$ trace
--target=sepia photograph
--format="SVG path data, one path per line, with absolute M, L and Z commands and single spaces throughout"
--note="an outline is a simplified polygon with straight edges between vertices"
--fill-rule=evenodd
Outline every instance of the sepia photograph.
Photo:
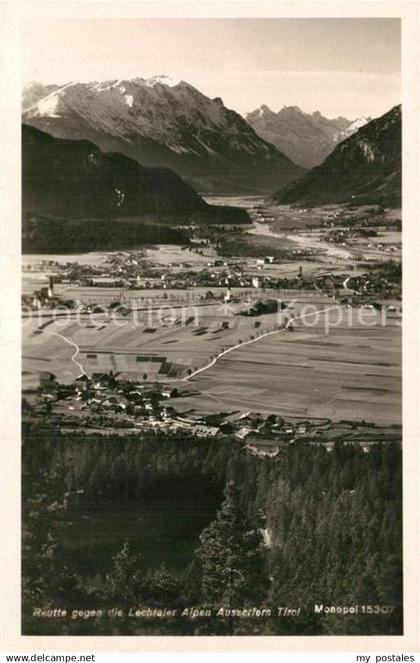
M 27 636 L 404 636 L 403 585 L 402 354 L 402 107 L 401 20 L 397 17 L 79 17 L 43 17 L 24 20 L 21 38 L 21 371 L 21 634 Z

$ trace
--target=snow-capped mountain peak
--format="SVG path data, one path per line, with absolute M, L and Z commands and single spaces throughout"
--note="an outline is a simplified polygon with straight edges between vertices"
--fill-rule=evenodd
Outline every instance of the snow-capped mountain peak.
M 265 104 L 262 104 L 258 111 L 257 111 L 260 117 L 264 116 L 266 114 L 270 114 L 274 112 Z
M 168 87 L 174 87 L 180 84 L 180 80 L 175 80 L 165 75 L 156 75 L 149 78 L 137 77 L 130 79 L 123 79 L 121 78 L 103 81 L 94 81 L 87 84 L 87 87 L 91 90 L 97 92 L 105 92 L 116 88 L 120 90 L 123 95 L 125 91 L 125 88 L 129 85 L 133 85 L 152 88 L 158 85 L 164 85 Z
M 361 116 L 353 121 L 351 123 L 347 128 L 341 131 L 336 134 L 336 142 L 340 142 L 352 135 L 362 127 L 370 122 L 373 118 Z
M 174 87 L 180 83 L 180 80 L 175 80 L 165 75 L 155 75 L 145 80 L 145 85 L 148 87 L 153 87 L 159 84 L 161 85 L 165 85 L 169 87 Z

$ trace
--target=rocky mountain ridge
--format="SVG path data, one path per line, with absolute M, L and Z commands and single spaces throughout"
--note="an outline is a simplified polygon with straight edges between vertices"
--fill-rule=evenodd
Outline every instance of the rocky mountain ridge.
M 352 121 L 342 117 L 330 119 L 325 117 L 318 111 L 311 114 L 305 113 L 297 106 L 285 106 L 276 113 L 267 106 L 263 104 L 260 108 L 245 116 L 247 121 L 259 136 L 271 143 L 286 154 L 294 162 L 306 168 L 311 168 L 321 163 L 333 150 L 337 144 L 349 136 L 371 119 L 362 117 Z

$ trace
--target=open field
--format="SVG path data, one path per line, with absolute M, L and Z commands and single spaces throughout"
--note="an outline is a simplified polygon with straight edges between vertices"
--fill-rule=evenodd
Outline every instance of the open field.
M 235 314 L 242 309 L 243 304 L 238 302 L 227 306 L 221 303 L 192 307 L 154 309 L 136 312 L 129 318 L 111 318 L 106 315 L 71 315 L 55 319 L 50 316 L 26 319 L 23 328 L 23 356 L 24 386 L 29 387 L 37 384 L 39 372 L 47 370 L 55 373 L 60 380 L 69 382 L 82 372 L 79 361 L 86 373 L 114 370 L 132 379 L 140 379 L 146 373 L 149 380 L 161 380 L 185 377 L 189 369 L 193 371 L 205 365 L 222 350 L 273 329 L 275 324 L 284 319 L 276 313 L 260 316 L 256 327 L 257 318 Z M 295 314 L 308 302 L 317 307 L 329 306 L 328 299 L 314 292 L 311 297 L 298 293 L 293 310 Z M 70 359 L 77 350 L 76 362 Z
M 298 248 L 305 250 L 309 249 L 317 253 L 316 259 L 325 269 L 327 264 L 330 270 L 336 271 L 345 264 L 354 264 L 361 259 L 366 259 L 378 261 L 388 260 L 392 257 L 401 259 L 401 232 L 393 231 L 386 231 L 379 233 L 377 237 L 362 238 L 354 237 L 348 239 L 344 245 L 328 242 L 323 239 L 326 230 L 314 230 L 281 232 L 273 231 L 268 224 L 255 222 L 253 228 L 247 233 L 257 237 L 260 242 L 262 238 L 270 239 L 274 246 L 278 242 L 286 247 L 288 243 Z M 381 244 L 395 246 L 397 250 L 390 256 L 388 248 L 378 249 Z
M 264 197 L 259 195 L 204 195 L 203 197 L 206 202 L 213 205 L 230 206 L 234 206 L 249 209 L 258 206 L 262 206 L 264 203 Z
M 213 412 L 236 410 L 249 410 L 293 416 L 364 420 L 380 423 L 399 423 L 401 418 L 401 330 L 395 316 L 382 321 L 379 312 L 363 309 L 340 309 L 318 314 L 319 310 L 330 307 L 331 303 L 309 300 L 294 303 L 293 314 L 296 318 L 293 331 L 284 330 L 248 343 L 260 335 L 273 331 L 279 319 L 277 313 L 259 317 L 260 327 L 255 329 L 256 317 L 227 315 L 223 306 L 216 304 L 198 308 L 199 317 L 178 311 L 175 319 L 162 316 L 157 312 L 139 314 L 134 321 L 125 319 L 55 322 L 31 322 L 24 327 L 23 362 L 23 387 L 36 387 L 39 371 L 53 371 L 61 381 L 70 382 L 83 370 L 88 374 L 113 370 L 127 379 L 179 383 L 187 394 L 173 402 L 177 409 Z M 216 361 L 214 366 L 205 369 L 220 353 L 230 348 L 234 349 Z M 202 372 L 183 383 L 190 373 L 203 368 Z M 305 320 L 297 318 L 305 311 L 309 312 Z
M 280 333 L 263 339 L 249 347 L 239 348 L 222 359 L 212 368 L 192 379 L 190 385 L 193 392 L 191 396 L 175 400 L 178 409 L 214 412 L 234 410 L 248 410 L 304 417 L 316 416 L 337 419 L 363 420 L 379 423 L 399 423 L 401 419 L 401 329 L 391 319 L 387 326 L 368 327 L 355 324 L 350 329 L 345 322 L 325 335 L 322 327 L 299 327 L 292 333 Z
M 44 261 L 54 261 L 62 264 L 71 263 L 78 263 L 82 265 L 97 265 L 103 263 L 107 257 L 114 252 L 96 251 L 91 251 L 93 252 L 65 254 L 24 254 L 22 257 L 22 265 L 34 265 Z
M 53 266 L 48 266 L 47 261 L 53 261 L 63 265 L 70 263 L 77 263 L 80 265 L 85 265 L 98 267 L 105 264 L 108 256 L 112 255 L 112 252 L 94 251 L 93 252 L 70 254 L 24 254 L 22 257 L 22 266 L 24 270 L 22 276 L 22 293 L 28 295 L 48 285 L 48 276 L 56 271 Z M 61 285 L 61 293 L 69 286 Z M 31 271 L 25 271 L 29 267 Z M 42 267 L 39 264 L 44 263 Z
M 349 250 L 329 245 L 325 242 L 323 242 L 316 236 L 312 233 L 308 234 L 289 234 L 274 232 L 267 224 L 255 223 L 253 229 L 248 232 L 260 238 L 265 237 L 270 238 L 270 242 L 283 241 L 286 246 L 291 245 L 296 248 L 318 250 L 321 255 L 324 254 L 330 258 L 344 260 L 348 260 L 352 255 Z
M 27 295 L 32 295 L 35 291 L 48 286 L 48 273 L 41 271 L 35 272 L 27 272 L 23 273 L 21 286 L 22 294 Z
M 157 266 L 170 267 L 176 272 L 186 268 L 189 269 L 206 266 L 209 260 L 214 259 L 217 255 L 216 251 L 211 246 L 199 246 L 201 252 L 202 250 L 203 255 L 196 252 L 189 247 L 183 246 L 166 244 L 168 245 L 158 245 L 151 247 L 144 248 L 145 259 Z M 182 265 L 189 265 L 183 268 Z

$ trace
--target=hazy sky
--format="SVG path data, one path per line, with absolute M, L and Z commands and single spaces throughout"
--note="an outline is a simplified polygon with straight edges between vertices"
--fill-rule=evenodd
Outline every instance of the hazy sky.
M 210 97 L 221 96 L 226 106 L 244 113 L 265 104 L 278 111 L 283 105 L 297 105 L 307 112 L 318 110 L 330 117 L 341 115 L 352 118 L 362 115 L 378 116 L 400 101 L 400 20 L 394 19 L 120 19 L 32 20 L 26 24 L 24 34 L 24 83 L 31 81 L 55 83 L 139 77 L 161 74 L 188 81 Z

